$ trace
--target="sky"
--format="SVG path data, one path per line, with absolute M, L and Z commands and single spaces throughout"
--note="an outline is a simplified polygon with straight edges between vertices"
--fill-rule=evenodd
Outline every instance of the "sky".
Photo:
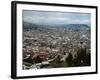
M 23 10 L 23 15 L 22 13 L 23 19 L 23 21 L 37 24 L 90 24 L 91 18 L 91 14 L 87 13 L 82 13 L 68 12 L 61 12 L 47 11 L 41 11 L 27 10 Z

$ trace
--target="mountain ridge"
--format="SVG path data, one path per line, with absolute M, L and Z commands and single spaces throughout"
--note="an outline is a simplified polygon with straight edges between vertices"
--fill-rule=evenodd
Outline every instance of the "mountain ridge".
M 58 29 L 63 29 L 76 30 L 86 30 L 90 28 L 91 27 L 86 24 L 66 24 L 54 25 L 40 24 L 36 24 L 27 22 L 23 22 L 23 29 L 24 31 L 35 30 L 42 30 L 47 29 L 45 30 Z

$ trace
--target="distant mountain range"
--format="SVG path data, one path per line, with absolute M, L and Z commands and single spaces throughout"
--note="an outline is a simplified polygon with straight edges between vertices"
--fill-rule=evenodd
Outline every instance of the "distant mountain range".
M 50 31 L 52 29 L 42 26 L 44 25 L 39 25 L 31 23 L 25 22 L 23 22 L 23 31 L 29 31 L 33 30 L 44 31 Z
M 53 29 L 64 29 L 77 30 L 85 30 L 90 29 L 90 26 L 86 24 L 62 24 L 56 25 L 58 24 L 52 25 L 40 24 L 36 24 L 27 22 L 23 22 L 23 29 L 24 31 L 37 30 L 44 31 L 42 30 L 47 31 Z
M 85 24 L 68 24 L 62 27 L 66 28 L 65 29 L 78 30 L 85 30 L 90 28 L 91 27 Z

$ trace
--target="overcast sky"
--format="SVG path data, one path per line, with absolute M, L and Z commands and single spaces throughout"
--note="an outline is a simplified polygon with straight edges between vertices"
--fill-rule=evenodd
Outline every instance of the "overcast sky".
M 27 10 L 23 10 L 23 21 L 29 22 L 37 24 L 90 24 L 91 19 L 91 15 L 86 13 L 73 13 L 75 12 L 71 13 L 70 11 L 70 13 L 66 12 L 53 12 L 47 11 L 49 12 L 45 11 L 35 11 Z

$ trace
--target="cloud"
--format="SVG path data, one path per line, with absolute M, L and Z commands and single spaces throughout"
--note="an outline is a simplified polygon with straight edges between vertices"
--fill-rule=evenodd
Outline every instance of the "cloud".
M 47 11 L 49 12 L 45 11 L 28 11 L 24 10 L 23 13 L 23 21 L 32 22 L 32 23 L 41 24 L 90 24 L 91 19 L 91 15 L 89 13 L 85 14 L 87 13 L 76 13 L 72 12 L 74 13 L 70 12 L 71 13 L 67 12 L 53 12 Z

